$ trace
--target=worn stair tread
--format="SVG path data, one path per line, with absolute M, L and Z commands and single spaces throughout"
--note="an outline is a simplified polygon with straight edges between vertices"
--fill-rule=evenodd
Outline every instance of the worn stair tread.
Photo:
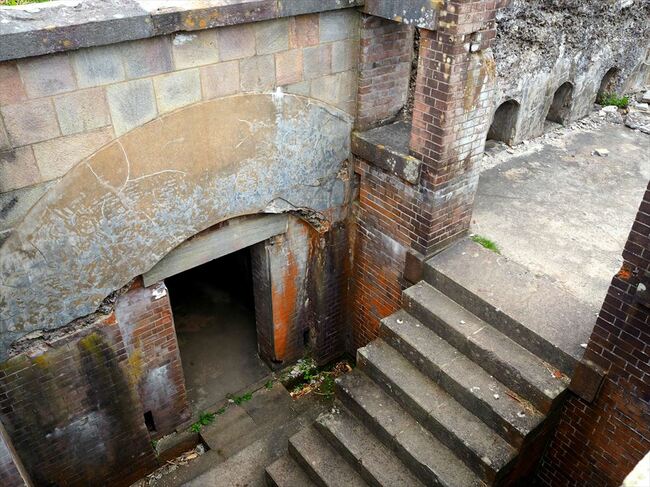
M 289 439 L 289 451 L 292 457 L 304 468 L 308 471 L 310 477 L 317 485 L 326 486 L 336 486 L 365 487 L 366 483 L 361 477 L 312 425 L 305 428 L 297 433 Z
M 513 444 L 521 444 L 524 438 L 542 423 L 545 416 L 531 404 L 518 396 L 473 361 L 404 310 L 400 310 L 382 321 L 381 329 L 384 339 L 411 361 L 421 371 L 437 382 L 450 394 L 468 409 L 485 421 L 489 421 L 506 438 L 513 440 Z
M 532 272 L 522 265 L 504 256 L 493 252 L 468 239 L 463 239 L 425 262 L 424 271 L 426 280 L 486 321 L 492 323 L 521 344 L 570 375 L 576 364 L 580 362 L 584 352 L 581 344 L 587 342 L 591 334 L 598 310 L 577 298 L 558 283 L 545 276 Z
M 485 485 L 474 472 L 467 467 L 454 453 L 424 428 L 382 389 L 361 371 L 357 369 L 352 372 L 336 379 L 337 397 L 370 429 L 405 462 L 418 478 L 427 485 L 440 485 L 446 487 L 468 486 L 468 487 Z
M 403 404 L 422 425 L 429 428 L 439 439 L 454 451 L 458 449 L 469 464 L 481 472 L 485 472 L 488 478 L 494 476 L 515 458 L 516 450 L 505 440 L 481 420 L 467 410 L 437 384 L 420 372 L 411 362 L 381 339 L 377 339 L 357 351 L 359 358 L 359 366 L 368 375 L 391 392 L 393 397 Z M 478 461 L 483 465 L 475 465 Z
M 423 281 L 406 289 L 403 294 L 406 310 L 472 359 L 506 385 L 532 403 L 544 413 L 548 412 L 552 404 L 568 386 L 568 378 L 514 341 L 468 311 L 426 282 Z
M 393 486 L 406 486 L 421 487 L 422 485 L 394 454 L 391 450 L 384 445 L 358 420 L 347 411 L 339 402 L 333 410 L 320 416 L 316 421 L 316 427 L 342 454 L 348 458 L 348 462 L 355 464 L 362 477 L 370 483 L 388 487 Z
M 267 483 L 272 486 L 283 487 L 309 487 L 317 485 L 311 481 L 308 475 L 294 459 L 287 454 L 285 454 L 269 466 L 266 469 Z

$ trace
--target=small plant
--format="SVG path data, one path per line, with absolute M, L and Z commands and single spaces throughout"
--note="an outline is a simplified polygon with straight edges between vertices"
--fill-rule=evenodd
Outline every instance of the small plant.
M 327 399 L 331 399 L 334 395 L 335 379 L 334 375 L 330 373 L 325 373 L 327 374 L 323 374 L 322 383 L 321 381 L 320 391 Z
M 616 106 L 619 108 L 627 108 L 629 105 L 629 97 L 625 96 L 620 96 L 614 93 L 604 93 L 598 96 L 598 104 L 605 106 Z
M 271 390 L 273 387 L 274 380 L 270 380 L 265 383 L 265 387 L 267 390 Z
M 0 0 L 0 6 L 4 5 L 7 6 L 13 6 L 24 5 L 32 3 L 43 3 L 51 0 Z
M 190 431 L 195 433 L 199 433 L 201 431 L 202 427 L 210 424 L 215 420 L 215 415 L 216 414 L 212 413 L 205 412 L 200 414 L 199 420 L 194 423 L 190 426 Z
M 215 412 L 216 415 L 220 415 L 224 413 L 225 413 L 226 409 L 226 407 L 222 407 Z
M 247 392 L 241 396 L 235 397 L 231 400 L 237 405 L 240 405 L 252 399 L 252 392 Z
M 471 239 L 485 248 L 494 252 L 500 254 L 500 250 L 497 244 L 491 240 L 485 237 L 478 235 L 472 235 Z

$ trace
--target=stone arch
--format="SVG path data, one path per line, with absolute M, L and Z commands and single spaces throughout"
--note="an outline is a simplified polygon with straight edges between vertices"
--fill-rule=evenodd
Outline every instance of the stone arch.
M 513 144 L 515 139 L 520 105 L 515 99 L 508 99 L 499 105 L 494 114 L 491 125 L 489 129 L 487 138 L 491 140 L 496 140 L 504 142 L 509 145 Z
M 10 342 L 34 330 L 57 328 L 94 311 L 107 295 L 148 270 L 177 245 L 210 226 L 237 216 L 268 212 L 311 211 L 326 214 L 342 203 L 347 193 L 346 177 L 342 175 L 349 152 L 350 117 L 344 113 L 314 100 L 292 95 L 244 94 L 199 103 L 160 117 L 119 137 L 76 166 L 37 202 L 0 249 L 0 331 L 0 358 Z
M 605 95 L 609 93 L 613 93 L 615 91 L 619 76 L 619 69 L 616 67 L 612 67 L 605 73 L 601 81 L 597 94 L 597 101 L 601 99 Z
M 569 121 L 571 113 L 571 107 L 573 99 L 573 92 L 574 88 L 572 83 L 567 81 L 557 88 L 554 94 L 546 119 L 552 122 L 555 122 L 563 125 Z

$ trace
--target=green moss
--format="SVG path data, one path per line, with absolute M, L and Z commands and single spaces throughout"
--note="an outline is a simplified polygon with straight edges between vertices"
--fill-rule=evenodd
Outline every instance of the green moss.
M 494 252 L 500 254 L 500 250 L 497 244 L 491 240 L 485 237 L 478 235 L 474 235 L 470 237 L 473 241 Z

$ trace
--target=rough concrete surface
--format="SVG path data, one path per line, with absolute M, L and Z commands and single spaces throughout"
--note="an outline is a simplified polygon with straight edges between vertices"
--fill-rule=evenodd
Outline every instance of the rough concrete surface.
M 621 254 L 650 175 L 650 137 L 619 125 L 601 124 L 598 128 L 583 130 L 563 130 L 527 145 L 522 145 L 498 165 L 484 171 L 480 177 L 471 231 L 494 241 L 505 255 L 535 272 L 549 276 L 569 292 L 592 307 L 595 314 L 601 306 L 612 277 L 619 269 L 622 262 Z M 606 148 L 610 152 L 608 157 L 593 155 L 595 148 Z M 485 164 L 489 167 L 496 158 L 485 157 Z

